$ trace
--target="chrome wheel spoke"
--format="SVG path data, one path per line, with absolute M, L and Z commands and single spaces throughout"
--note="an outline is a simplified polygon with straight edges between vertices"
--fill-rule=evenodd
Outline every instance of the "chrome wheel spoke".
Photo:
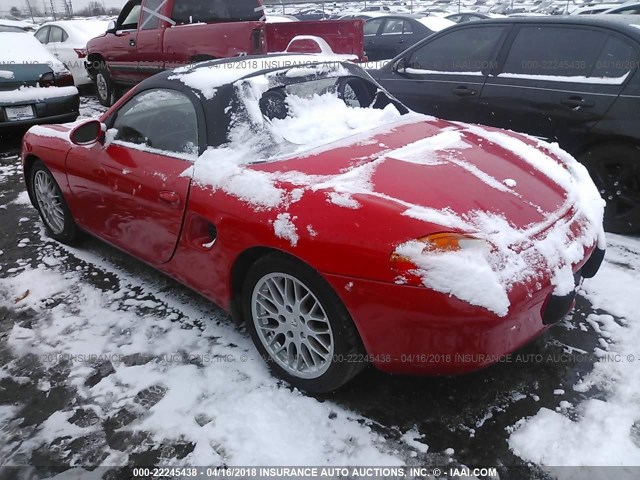
M 282 273 L 272 273 L 265 276 L 256 283 L 251 297 L 252 318 L 258 338 L 270 357 L 283 369 L 294 377 L 309 379 L 317 378 L 326 372 L 330 366 L 334 348 L 334 340 L 330 322 L 322 305 L 311 290 L 300 280 L 290 275 Z
M 58 190 L 51 176 L 43 170 L 38 170 L 34 176 L 34 194 L 44 221 L 49 229 L 58 235 L 64 231 L 65 217 L 61 195 Z

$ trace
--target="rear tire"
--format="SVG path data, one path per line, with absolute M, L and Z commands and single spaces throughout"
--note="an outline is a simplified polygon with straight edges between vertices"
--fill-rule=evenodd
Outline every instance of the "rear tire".
M 99 101 L 103 106 L 110 107 L 115 103 L 116 97 L 116 87 L 105 65 L 103 65 L 98 68 L 95 79 L 96 93 Z
M 66 244 L 72 244 L 79 237 L 79 230 L 65 201 L 62 193 L 52 174 L 42 161 L 38 160 L 32 165 L 30 172 L 30 180 L 29 187 L 36 207 L 45 226 L 48 235 L 56 240 Z
M 588 169 L 595 184 L 606 203 L 604 224 L 605 230 L 612 233 L 625 234 L 636 232 L 640 230 L 640 147 L 629 144 L 619 144 L 610 143 L 599 145 L 591 148 L 578 158 Z
M 244 317 L 251 337 L 259 353 L 275 374 L 297 388 L 312 393 L 326 393 L 336 390 L 352 379 L 367 365 L 365 352 L 357 331 L 345 307 L 332 289 L 318 273 L 309 267 L 285 255 L 274 253 L 261 258 L 254 264 L 245 278 L 242 296 Z

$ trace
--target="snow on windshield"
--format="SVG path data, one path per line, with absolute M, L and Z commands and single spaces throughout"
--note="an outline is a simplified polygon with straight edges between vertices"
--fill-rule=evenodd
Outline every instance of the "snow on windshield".
M 209 148 L 186 174 L 193 174 L 194 182 L 222 190 L 250 204 L 256 209 L 275 208 L 292 201 L 277 184 L 281 176 L 247 168 L 245 164 L 278 160 L 312 150 L 358 134 L 369 136 L 379 127 L 383 128 L 401 120 L 403 116 L 393 104 L 381 109 L 348 106 L 328 84 L 334 85 L 342 71 L 336 70 L 320 81 L 293 85 L 284 101 L 287 109 L 284 118 L 267 118 L 261 110 L 260 101 L 272 85 L 267 77 L 259 76 L 241 82 L 237 86 L 244 109 L 233 115 L 229 132 L 229 142 L 221 147 Z M 341 175 L 320 178 L 290 173 L 288 178 L 302 185 L 322 185 L 332 179 L 338 184 L 344 181 Z M 326 66 L 318 65 L 318 72 L 327 74 Z M 344 203 L 347 199 L 334 197 L 336 201 Z M 319 93 L 313 87 L 325 86 Z M 413 119 L 412 113 L 404 116 Z

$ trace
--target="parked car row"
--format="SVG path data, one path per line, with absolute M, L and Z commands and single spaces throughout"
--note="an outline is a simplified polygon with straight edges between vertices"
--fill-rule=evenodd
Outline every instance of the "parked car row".
M 267 51 L 266 43 L 278 46 L 276 51 L 285 51 L 289 39 L 300 33 L 324 36 L 337 51 L 359 51 L 371 60 L 394 59 L 384 69 L 370 72 L 378 81 L 413 110 L 443 118 L 503 127 L 557 142 L 588 166 L 608 204 L 606 222 L 607 230 L 622 233 L 640 230 L 640 212 L 638 160 L 638 68 L 638 19 L 619 15 L 522 18 L 498 17 L 465 20 L 461 15 L 457 26 L 448 19 L 370 12 L 362 33 L 363 43 L 339 44 L 341 38 L 358 38 L 357 23 L 305 22 L 276 23 L 269 27 L 259 20 L 252 0 L 238 3 L 232 11 L 197 11 L 196 21 L 182 9 L 194 7 L 185 0 L 173 0 L 159 4 L 158 16 L 151 15 L 154 0 L 132 0 L 126 5 L 114 27 L 84 46 L 87 36 L 106 27 L 103 22 L 56 22 L 43 25 L 34 35 L 74 73 L 76 85 L 95 81 L 100 102 L 109 106 L 115 99 L 119 88 L 131 86 L 162 70 L 218 56 Z M 200 23 L 209 15 L 240 21 L 212 24 Z M 215 45 L 221 51 L 215 55 L 209 47 L 222 32 L 228 43 Z M 182 27 L 162 28 L 172 24 L 168 18 L 190 18 Z M 313 42 L 303 44 L 304 51 L 313 52 Z M 5 114 L 5 126 L 18 120 Z M 20 121 L 39 122 L 40 114 Z M 345 29 L 357 26 L 353 35 L 344 35 Z M 88 71 L 80 67 L 86 55 Z M 338 32 L 330 30 L 335 25 L 341 26 Z

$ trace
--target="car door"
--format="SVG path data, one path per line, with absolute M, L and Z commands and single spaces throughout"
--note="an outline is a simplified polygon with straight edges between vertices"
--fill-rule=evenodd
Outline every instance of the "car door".
M 137 38 L 138 26 L 142 9 L 141 4 L 141 0 L 132 0 L 125 5 L 118 18 L 116 24 L 116 30 L 113 38 L 109 46 L 106 60 L 112 76 L 116 80 L 121 83 L 125 83 L 134 84 L 140 81 L 138 69 L 138 62 L 136 42 Z
M 377 49 L 377 43 L 378 33 L 384 21 L 384 18 L 372 18 L 374 19 L 367 20 L 364 26 L 364 47 L 365 53 L 370 60 L 373 61 L 379 60 L 384 58 Z
M 35 38 L 39 40 L 50 53 L 54 54 L 53 48 L 48 45 L 48 41 L 50 29 L 50 26 L 44 26 L 34 33 Z
M 633 51 L 624 41 L 604 29 L 576 25 L 519 25 L 513 33 L 513 40 L 500 69 L 488 78 L 481 95 L 482 107 L 492 113 L 485 119 L 488 124 L 530 134 L 554 141 L 559 141 L 568 149 L 572 138 L 585 133 L 603 118 L 621 91 L 628 76 L 628 72 L 617 77 L 610 77 L 614 70 L 606 67 L 607 59 L 629 59 Z
M 495 66 L 498 53 L 509 29 L 507 24 L 476 26 L 470 25 L 450 30 L 429 38 L 407 51 L 402 60 L 394 66 L 373 73 L 374 77 L 394 95 L 413 110 L 447 119 L 465 121 L 476 121 L 482 116 L 479 110 L 479 101 L 484 83 L 491 68 Z
M 410 45 L 405 46 L 407 38 L 413 35 L 411 25 L 404 19 L 396 17 L 388 17 L 385 20 L 376 38 L 376 50 L 380 58 L 378 59 L 390 59 L 394 58 L 403 51 Z M 404 32 L 407 31 L 406 37 Z
M 76 66 L 77 62 L 77 56 L 73 50 L 66 45 L 69 35 L 62 27 L 53 25 L 50 28 L 48 46 L 51 52 L 71 71 L 77 70 Z
M 138 78 L 142 80 L 163 70 L 164 66 L 163 39 L 165 22 L 169 20 L 166 16 L 162 15 L 164 9 L 169 0 L 146 0 L 144 4 L 139 27 L 136 39 L 136 52 L 138 59 Z
M 180 235 L 191 179 L 189 175 L 183 175 L 190 167 L 201 149 L 200 142 L 204 137 L 202 115 L 199 104 L 180 92 L 166 89 L 153 89 L 140 92 L 125 103 L 107 123 L 110 127 L 105 144 L 97 143 L 89 147 L 75 147 L 67 157 L 67 169 L 70 188 L 76 198 L 74 214 L 80 225 L 109 242 L 148 262 L 158 264 L 171 260 Z

